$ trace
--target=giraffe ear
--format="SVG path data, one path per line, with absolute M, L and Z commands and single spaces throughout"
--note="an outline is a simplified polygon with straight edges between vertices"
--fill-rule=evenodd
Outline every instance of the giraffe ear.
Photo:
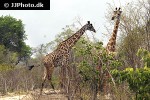
M 88 22 L 89 25 L 90 23 L 90 21 L 86 21 Z

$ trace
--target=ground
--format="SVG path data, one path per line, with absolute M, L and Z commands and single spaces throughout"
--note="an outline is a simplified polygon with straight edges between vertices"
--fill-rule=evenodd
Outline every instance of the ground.
M 44 90 L 45 94 L 44 92 L 41 96 L 39 93 L 39 90 L 34 90 L 36 91 L 31 91 L 25 94 L 15 95 L 17 94 L 10 93 L 12 94 L 8 93 L 10 94 L 4 96 L 0 96 L 0 100 L 68 100 L 66 96 L 62 94 L 57 90 L 55 91 L 57 92 L 51 91 L 53 90 L 47 91 L 49 90 Z

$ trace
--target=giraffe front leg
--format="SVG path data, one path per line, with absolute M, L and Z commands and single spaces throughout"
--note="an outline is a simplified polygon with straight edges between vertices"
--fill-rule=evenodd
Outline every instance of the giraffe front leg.
M 54 70 L 54 66 L 55 67 L 53 63 L 51 64 L 48 65 L 50 66 L 46 66 L 47 73 L 47 77 L 50 83 L 52 90 L 53 88 L 54 93 L 56 93 L 55 88 L 54 90 L 54 86 L 52 82 L 52 75 Z M 52 92 L 51 90 L 50 92 Z
M 48 79 L 50 82 L 52 88 L 54 91 L 54 86 L 52 82 L 52 74 L 54 70 L 54 65 L 51 65 L 53 66 L 49 68 L 48 75 Z
M 65 88 L 66 93 L 69 93 L 70 83 L 70 75 L 71 71 L 70 73 L 69 62 L 69 54 L 66 54 L 63 59 L 64 64 L 63 65 L 64 68 L 66 72 L 65 79 L 65 84 L 64 82 Z
M 44 77 L 43 75 L 42 83 L 40 91 L 40 95 L 42 95 L 42 93 L 45 81 L 46 81 L 47 74 L 46 73 L 46 67 L 44 70 Z

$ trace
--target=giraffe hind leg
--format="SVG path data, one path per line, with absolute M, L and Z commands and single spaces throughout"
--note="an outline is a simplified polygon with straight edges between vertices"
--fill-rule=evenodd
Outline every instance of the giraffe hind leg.
M 46 81 L 46 76 L 47 76 L 44 72 L 44 75 L 41 87 L 40 91 L 40 95 L 42 95 L 42 93 L 45 81 Z

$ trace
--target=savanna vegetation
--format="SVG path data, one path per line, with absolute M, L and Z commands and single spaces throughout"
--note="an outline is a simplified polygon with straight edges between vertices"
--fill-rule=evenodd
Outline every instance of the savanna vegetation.
M 65 85 L 65 90 L 69 91 L 67 95 L 69 99 L 80 100 L 103 100 L 104 96 L 103 84 L 105 79 L 104 75 L 105 71 L 109 71 L 110 77 L 107 82 L 110 88 L 108 89 L 111 94 L 111 98 L 114 100 L 150 100 L 150 0 L 144 1 L 139 0 L 135 3 L 132 2 L 125 6 L 127 7 L 122 8 L 121 22 L 119 28 L 117 40 L 117 48 L 116 52 L 111 55 L 107 55 L 103 43 L 99 40 L 95 39 L 92 41 L 85 35 L 80 39 L 70 52 L 69 65 L 70 73 L 67 69 L 62 69 L 60 63 L 54 71 L 52 81 L 56 89 L 60 90 L 60 83 L 62 78 L 64 79 L 62 83 Z M 1 95 L 5 95 L 9 92 L 21 93 L 26 92 L 33 90 L 39 89 L 41 86 L 41 82 L 44 68 L 41 61 L 43 57 L 51 51 L 55 49 L 60 42 L 66 39 L 79 29 L 76 25 L 79 21 L 78 21 L 72 25 L 68 25 L 62 29 L 62 32 L 57 35 L 55 39 L 46 44 L 42 44 L 35 48 L 26 45 L 25 41 L 27 38 L 22 21 L 17 19 L 10 16 L 1 16 L 0 19 L 0 91 Z M 109 9 L 106 19 L 112 27 L 114 23 L 110 22 L 110 13 L 114 11 L 110 10 Z M 30 65 L 35 64 L 41 65 L 33 68 L 30 72 L 26 66 Z M 51 89 L 48 81 L 46 83 L 45 88 Z M 97 67 L 101 65 L 101 70 Z M 111 34 L 112 30 L 111 28 L 110 32 Z M 61 75 L 65 75 L 62 77 Z

